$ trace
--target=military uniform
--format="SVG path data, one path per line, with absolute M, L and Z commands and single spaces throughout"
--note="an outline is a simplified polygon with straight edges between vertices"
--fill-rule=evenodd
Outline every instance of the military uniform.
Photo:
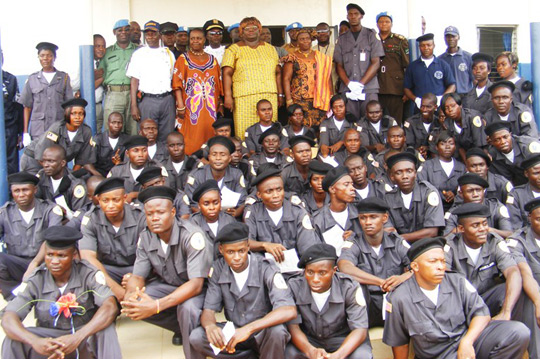
M 394 33 L 390 33 L 388 37 L 382 40 L 385 56 L 381 58 L 379 71 L 377 75 L 379 84 L 379 100 L 383 108 L 387 109 L 390 115 L 394 118 L 401 124 L 403 116 L 403 83 L 405 70 L 409 64 L 409 45 L 407 40 L 404 36 Z
M 95 135 L 94 139 L 95 145 L 95 156 L 96 156 L 94 165 L 97 171 L 101 173 L 105 177 L 114 166 L 114 163 L 112 161 L 112 157 L 116 154 L 117 150 L 121 160 L 123 161 L 125 152 L 125 148 L 124 144 L 128 137 L 125 133 L 121 133 L 117 139 L 117 143 L 113 149 L 109 140 L 109 131 L 107 130 L 103 132 Z
M 367 189 L 362 190 L 355 188 L 355 201 L 356 203 L 364 199 L 374 197 L 383 198 L 384 192 L 384 190 L 380 187 L 382 186 L 380 182 L 376 181 L 377 180 L 368 179 L 367 190 L 367 193 L 365 190 Z
M 287 324 L 297 324 L 313 346 L 324 349 L 328 352 L 335 352 L 342 344 L 344 340 L 351 331 L 357 329 L 368 329 L 368 314 L 366 308 L 366 301 L 359 285 L 348 275 L 336 272 L 333 276 L 329 296 L 323 308 L 319 310 L 313 298 L 311 290 L 304 276 L 292 278 L 289 283 L 293 297 L 296 303 L 298 316 Z M 366 336 L 365 341 L 346 358 L 353 359 L 372 358 L 372 351 L 369 336 Z M 285 357 L 289 359 L 308 359 L 292 342 L 287 345 Z
M 146 226 L 146 219 L 143 209 L 139 206 L 133 206 L 128 204 L 124 204 L 124 217 L 121 226 L 116 231 L 100 207 L 95 207 L 85 214 L 81 222 L 81 230 L 83 237 L 79 244 L 80 250 L 89 250 L 97 253 L 97 258 L 104 266 L 109 276 L 117 282 L 121 283 L 123 276 L 132 271 L 135 260 L 137 243 L 139 235 Z
M 509 192 L 513 189 L 513 185 L 509 180 L 502 176 L 497 174 L 488 172 L 487 175 L 487 179 L 489 186 L 485 192 L 485 198 L 494 198 L 498 200 L 502 203 L 506 203 Z
M 409 210 L 404 205 L 399 188 L 384 187 L 387 191 L 383 198 L 390 208 L 389 212 L 391 222 L 399 234 L 404 234 L 409 233 L 430 227 L 444 227 L 444 213 L 439 194 L 436 188 L 427 182 L 418 180 L 412 192 L 412 198 Z
M 460 128 L 453 119 L 446 117 L 443 125 L 449 133 L 449 134 L 455 138 L 456 148 L 456 158 L 459 154 L 459 148 L 463 149 L 466 151 L 471 148 L 475 147 L 484 148 L 487 146 L 487 139 L 484 130 L 484 121 L 481 113 L 466 108 L 462 108 L 461 113 L 461 124 Z
M 251 254 L 249 257 L 248 278 L 242 290 L 239 289 L 232 271 L 222 258 L 218 259 L 213 265 L 209 281 L 207 293 L 204 302 L 204 308 L 217 312 L 224 310 L 225 318 L 233 323 L 237 329 L 263 317 L 271 311 L 282 307 L 295 305 L 290 290 L 276 265 L 259 256 Z M 261 359 L 285 359 L 284 351 L 286 344 L 290 339 L 290 335 L 284 325 L 278 325 L 261 330 L 256 333 L 248 340 L 237 345 L 236 350 L 251 349 L 256 351 Z M 216 357 L 211 349 L 204 329 L 200 326 L 191 333 L 190 342 L 195 349 L 206 357 Z
M 519 79 L 515 84 L 515 88 L 513 92 L 513 98 L 515 102 L 518 102 L 527 106 L 531 109 L 533 108 L 533 87 L 531 82 L 523 78 L 519 78 Z
M 358 220 L 358 212 L 354 204 L 347 204 L 348 218 L 345 227 L 342 227 L 335 219 L 332 214 L 330 210 L 330 206 L 325 206 L 319 210 L 314 213 L 312 219 L 313 225 L 321 241 L 325 241 L 324 237 L 324 233 L 332 229 L 333 227 L 338 226 L 341 230 L 346 231 L 352 231 L 355 233 L 360 233 L 361 231 L 360 226 Z M 336 248 L 337 255 L 339 256 L 341 252 L 341 248 Z
M 19 136 L 22 136 L 23 130 L 23 108 L 17 101 L 19 98 L 19 94 L 17 78 L 7 71 L 2 71 L 2 88 L 5 122 L 5 140 L 8 174 L 17 173 L 19 168 L 18 143 Z
M 247 128 L 245 132 L 245 138 L 244 142 L 246 149 L 247 147 L 248 152 L 253 151 L 256 153 L 260 153 L 262 150 L 262 145 L 258 143 L 259 138 L 264 131 L 261 127 L 260 123 L 255 123 Z M 274 122 L 268 129 L 275 126 L 280 132 L 280 146 L 281 150 L 289 148 L 288 137 L 288 133 L 282 126 L 279 122 Z
M 477 95 L 477 85 L 474 86 L 472 90 L 462 97 L 462 107 L 475 110 L 482 114 L 484 114 L 489 110 L 493 108 L 493 104 L 491 99 L 491 95 L 487 89 L 493 84 L 488 80 L 484 89 L 480 96 Z
M 225 175 L 218 183 L 221 189 L 225 186 L 232 191 L 241 194 L 237 204 L 237 206 L 243 205 L 247 196 L 246 181 L 241 171 L 228 165 L 225 171 Z M 212 171 L 210 165 L 205 165 L 202 167 L 198 168 L 191 172 L 187 179 L 187 181 L 184 190 L 185 193 L 190 199 L 192 206 L 199 206 L 192 199 L 193 192 L 200 184 L 208 180 L 213 179 Z
M 38 190 L 36 194 L 36 198 L 40 198 L 54 202 L 58 201 L 58 198 L 63 196 L 67 205 L 71 211 L 75 211 L 84 206 L 89 201 L 86 194 L 86 186 L 83 180 L 75 177 L 68 169 L 64 169 L 64 173 L 61 181 L 56 191 L 53 190 L 52 179 L 41 170 L 37 175 L 40 179 L 38 186 Z
M 362 26 L 357 38 L 349 31 L 339 36 L 335 46 L 333 59 L 335 63 L 342 66 L 349 80 L 359 82 L 365 74 L 371 64 L 371 59 L 376 58 L 381 58 L 385 56 L 385 52 L 379 36 L 375 30 Z M 369 100 L 378 100 L 379 84 L 378 80 L 376 76 L 363 86 L 365 86 L 363 91 L 366 95 L 365 101 L 347 101 L 347 111 L 359 118 L 365 114 L 365 106 Z M 349 89 L 342 80 L 340 83 L 338 93 L 347 93 Z
M 527 180 L 523 173 L 523 169 L 521 168 L 521 164 L 524 159 L 536 154 L 540 153 L 540 144 L 537 139 L 526 136 L 520 136 L 512 135 L 512 149 L 514 153 L 514 161 L 512 162 L 501 152 L 500 152 L 493 146 L 489 146 L 488 152 L 492 159 L 492 162 L 489 171 L 502 176 L 511 181 L 514 186 L 521 185 L 527 183 Z
M 273 163 L 277 165 L 281 169 L 287 164 L 293 162 L 293 160 L 291 157 L 283 155 L 283 154 L 278 152 L 271 162 L 268 157 L 267 158 L 263 152 L 260 152 L 250 157 L 249 161 L 250 167 L 250 173 L 254 178 L 256 175 L 256 173 L 260 165 L 264 163 Z
M 29 133 L 34 140 L 47 131 L 53 124 L 64 120 L 64 111 L 60 105 L 74 96 L 71 88 L 69 74 L 55 69 L 56 73 L 49 84 L 42 71 L 35 72 L 29 76 L 25 84 L 20 98 L 20 102 L 24 107 L 32 109 L 29 124 Z
M 92 138 L 92 132 L 89 126 L 83 124 L 78 130 L 73 140 L 69 140 L 67 127 L 65 122 L 61 121 L 52 124 L 45 133 L 40 136 L 39 139 L 35 140 L 25 149 L 24 154 L 21 159 L 21 169 L 30 173 L 35 174 L 42 168 L 38 161 L 42 159 L 43 152 L 49 147 L 54 144 L 58 144 L 66 150 L 66 162 L 74 161 L 74 165 L 78 165 L 82 166 L 95 163 L 95 157 L 94 148 L 95 144 Z
M 466 333 L 473 318 L 477 316 L 490 316 L 489 311 L 479 295 L 468 281 L 460 275 L 453 273 L 446 273 L 443 281 L 439 285 L 438 301 L 437 305 L 427 298 L 420 288 L 415 278 L 407 280 L 389 294 L 386 310 L 386 319 L 383 336 L 383 342 L 390 346 L 396 347 L 408 344 L 411 339 L 416 359 L 448 359 L 455 358 L 461 340 Z M 511 358 L 520 358 L 524 352 L 528 342 L 529 332 L 523 324 L 512 321 L 491 321 L 483 331 L 473 345 L 478 358 L 506 359 Z
M 440 132 L 442 131 L 440 123 L 435 115 L 427 130 L 422 120 L 421 114 L 418 113 L 405 120 L 403 126 L 405 133 L 407 146 L 410 146 L 417 150 L 421 146 L 428 146 L 428 153 L 437 154 L 435 141 Z
M 183 191 L 179 190 L 178 190 L 175 198 L 173 204 L 176 210 L 176 215 L 179 219 L 182 216 L 186 215 L 190 215 L 192 212 L 189 198 Z
M 507 231 L 513 231 L 508 208 L 496 199 L 492 198 L 485 198 L 482 204 L 488 206 L 490 214 L 486 219 L 487 219 L 489 227 Z M 459 207 L 459 204 L 454 204 L 445 214 L 445 222 L 444 235 L 448 234 L 458 226 L 458 220 L 457 215 L 453 214 L 453 211 Z
M 458 178 L 467 172 L 464 164 L 452 158 L 453 164 L 453 168 L 449 177 L 444 170 L 439 159 L 440 158 L 433 158 L 424 162 L 422 166 L 422 170 L 418 172 L 417 179 L 421 181 L 426 181 L 428 182 L 438 189 L 441 199 L 443 199 L 443 207 L 445 210 L 449 209 L 452 204 L 445 201 L 442 192 L 445 191 L 452 191 L 457 196 L 458 182 Z
M 71 334 L 88 323 L 102 304 L 114 295 L 106 284 L 103 274 L 85 262 L 73 261 L 70 278 L 63 292 L 60 291 L 51 274 L 44 265 L 38 268 L 30 278 L 23 291 L 19 293 L 17 297 L 10 302 L 6 308 L 6 312 L 14 312 L 22 321 L 34 307 L 35 311 L 36 327 L 25 328 L 40 337 L 58 337 Z M 78 355 L 82 358 L 123 358 L 117 336 L 114 321 L 111 325 L 83 341 L 78 348 Z M 59 314 L 57 319 L 50 314 L 51 303 L 57 301 L 60 296 L 72 292 L 77 298 L 78 305 L 85 309 L 85 313 L 81 315 L 74 315 L 70 318 L 65 318 L 64 315 Z M 6 337 L 2 347 L 2 358 L 9 359 L 34 358 L 36 354 L 29 345 Z
M 383 279 L 396 275 L 402 275 L 408 268 L 410 262 L 407 256 L 407 251 L 411 246 L 400 236 L 394 232 L 383 232 L 383 237 L 380 248 L 380 252 L 377 254 L 366 240 L 364 234 L 359 232 L 354 240 L 345 240 L 339 260 L 347 260 L 363 271 Z M 371 285 L 366 286 L 369 293 L 368 304 L 369 327 L 379 326 L 383 326 L 384 322 L 382 318 L 383 304 L 383 290 L 378 286 Z
M 362 146 L 372 146 L 378 144 L 387 144 L 387 133 L 389 128 L 398 124 L 394 118 L 386 115 L 385 114 L 379 122 L 380 127 L 378 132 L 377 130 L 365 116 L 356 123 L 360 126 L 361 130 Z M 401 97 L 400 100 L 401 103 Z
M 531 108 L 523 104 L 513 102 L 509 111 L 507 120 L 511 125 L 513 135 L 520 136 L 526 135 L 535 138 L 539 137 L 538 129 L 536 124 L 534 115 Z M 494 122 L 502 120 L 500 116 L 494 108 L 492 108 L 485 113 L 485 118 L 488 125 Z
M 37 255 L 43 242 L 42 231 L 50 226 L 61 225 L 63 215 L 60 207 L 47 201 L 35 198 L 35 203 L 34 212 L 29 223 L 24 220 L 16 203 L 10 201 L 0 208 L 0 236 L 2 239 L 4 250 L 0 252 L 0 288 L 5 298 L 9 298 L 13 289 L 17 287 L 20 283 L 24 274 L 33 258 Z
M 283 179 L 284 183 L 284 187 L 285 191 L 293 192 L 298 195 L 302 195 L 310 186 L 309 181 L 309 175 L 305 180 L 304 178 L 298 169 L 295 162 L 293 162 L 284 166 L 281 175 Z
M 198 161 L 195 157 L 187 156 L 183 160 L 181 169 L 177 172 L 175 168 L 171 159 L 169 157 L 164 163 L 163 161 L 163 166 L 167 171 L 169 179 L 169 186 L 175 190 L 181 190 L 183 191 L 189 174 L 195 167 L 203 166 L 203 163 Z
M 153 157 L 150 157 L 150 152 L 149 155 L 149 159 L 161 164 L 167 161 L 169 154 L 168 149 L 165 143 L 163 142 L 156 142 L 155 144 L 156 148 L 156 152 L 155 152 Z M 149 146 L 149 150 L 150 148 L 152 146 Z
M 281 244 L 287 249 L 295 249 L 300 257 L 310 246 L 321 242 L 320 241 L 313 228 L 311 220 L 306 210 L 299 204 L 294 204 L 288 200 L 284 200 L 282 217 L 278 225 L 275 225 L 262 202 L 253 203 L 250 209 L 246 209 L 244 213 L 244 222 L 249 226 L 249 238 L 261 242 L 268 242 Z
M 351 129 L 355 129 L 360 132 L 362 131 L 362 127 L 360 127 L 357 123 L 353 123 L 349 122 L 347 118 L 341 121 L 342 125 L 340 129 L 336 126 L 334 117 L 330 117 L 322 121 L 319 128 L 320 134 L 320 138 L 319 142 L 321 146 L 324 145 L 331 146 L 340 141 L 344 140 L 344 135 L 347 130 Z
M 368 177 L 377 177 L 381 175 L 385 172 L 383 166 L 382 168 L 381 163 L 376 160 L 374 155 L 364 147 L 360 147 L 359 151 L 354 154 L 361 156 L 363 159 L 364 163 L 367 167 Z M 346 150 L 341 150 L 334 154 L 334 159 L 339 165 L 344 165 L 345 161 L 351 154 Z
M 209 240 L 201 229 L 188 221 L 175 219 L 166 253 L 164 252 L 157 235 L 146 229 L 141 232 L 136 254 L 136 258 L 132 274 L 148 279 L 151 274 L 155 275 L 157 279 L 146 283 L 146 294 L 155 299 L 161 298 L 171 293 L 183 284 L 194 278 L 207 278 L 211 267 L 213 255 L 213 243 Z M 176 307 L 169 308 L 144 320 L 176 333 L 180 330 L 184 343 L 183 347 L 186 358 L 200 358 L 193 350 L 192 345 L 188 345 L 189 334 L 199 325 L 199 320 L 204 300 L 204 292 L 188 299 Z
M 525 209 L 525 204 L 534 199 L 540 197 L 540 193 L 535 191 L 533 193 L 533 189 L 529 183 L 513 188 L 508 195 L 506 202 L 510 215 L 511 214 L 510 218 L 513 230 L 517 230 L 521 228 L 530 224 L 527 211 Z
M 302 133 L 296 134 L 294 131 L 291 125 L 285 125 L 284 128 L 288 135 L 287 137 L 290 138 L 294 137 L 298 135 L 303 135 L 312 139 L 316 141 L 317 137 L 314 129 L 310 127 L 303 126 L 301 132 Z
M 125 179 L 125 192 L 127 193 L 140 191 L 141 187 L 141 184 L 137 182 L 133 175 L 131 171 L 131 164 L 128 160 L 120 164 L 113 167 L 107 176 L 108 177 L 119 177 Z M 146 163 L 142 168 L 153 167 L 160 167 L 162 170 L 162 176 L 165 177 L 166 185 L 168 185 L 168 174 L 165 168 L 161 164 L 150 159 Z
M 218 217 L 217 224 L 217 228 L 215 234 L 204 217 L 200 211 L 191 215 L 190 220 L 192 222 L 198 226 L 203 230 L 214 245 L 214 261 L 220 256 L 218 244 L 215 241 L 217 234 L 227 225 L 236 222 L 236 219 L 232 216 L 225 212 L 220 212 Z
M 317 205 L 312 188 L 311 188 L 305 192 L 301 197 L 307 211 L 310 215 L 312 215 L 317 211 L 320 209 Z M 323 207 L 328 206 L 330 203 L 330 197 L 327 193 L 324 200 L 324 202 Z

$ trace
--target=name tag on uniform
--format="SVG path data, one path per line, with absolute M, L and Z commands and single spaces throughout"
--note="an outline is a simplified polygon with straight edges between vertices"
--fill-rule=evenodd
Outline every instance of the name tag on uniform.
M 366 61 L 366 54 L 365 52 L 361 52 L 360 55 L 360 61 Z
M 488 264 L 480 267 L 479 270 L 479 272 L 486 270 L 493 267 L 494 265 L 495 267 L 495 262 L 492 262 Z

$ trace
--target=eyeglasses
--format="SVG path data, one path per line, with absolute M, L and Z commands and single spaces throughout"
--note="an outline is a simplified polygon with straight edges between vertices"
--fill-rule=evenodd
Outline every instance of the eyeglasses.
M 331 31 L 327 29 L 328 30 L 318 30 L 315 32 L 320 33 L 328 33 Z
M 209 34 L 212 35 L 222 35 L 222 31 L 210 31 Z
M 250 31 L 254 31 L 258 29 L 258 26 L 248 26 L 244 28 L 244 32 L 246 30 Z

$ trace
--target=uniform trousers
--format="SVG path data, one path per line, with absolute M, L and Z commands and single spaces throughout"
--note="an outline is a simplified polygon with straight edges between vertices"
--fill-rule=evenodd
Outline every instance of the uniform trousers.
M 482 332 L 478 338 L 473 344 L 477 359 L 498 359 L 521 358 L 528 346 L 530 337 L 530 332 L 524 324 L 516 321 L 491 321 Z
M 99 102 L 101 103 L 96 103 L 95 107 L 96 117 L 96 134 L 102 133 L 103 131 L 104 120 L 103 113 L 103 102 Z
M 17 173 L 19 168 L 19 158 L 18 154 L 19 150 L 18 145 L 18 135 L 19 135 L 17 126 L 5 126 L 5 135 L 6 157 L 8 170 L 8 174 Z
M 115 323 L 112 323 L 111 325 L 83 341 L 78 347 L 79 359 L 91 359 L 95 358 L 100 359 L 121 359 L 122 355 L 115 327 Z M 38 359 L 47 358 L 47 356 L 43 356 L 36 353 L 30 345 L 5 337 L 2 347 L 2 359 Z M 56 338 L 65 335 L 71 334 L 71 331 L 51 328 L 33 327 L 27 328 L 27 330 L 41 337 L 49 337 Z M 76 351 L 64 357 L 68 359 L 76 358 Z
M 310 336 L 307 336 L 309 342 L 316 348 L 323 348 L 329 353 L 336 352 L 343 343 L 346 337 L 347 336 L 343 336 L 328 338 L 323 340 L 319 340 Z M 350 359 L 372 359 L 372 349 L 368 337 L 366 337 L 365 341 L 346 358 Z M 286 348 L 285 358 L 290 359 L 310 359 L 305 354 L 298 350 L 298 349 L 293 343 L 289 343 Z
M 236 347 L 239 351 L 246 350 L 251 350 L 257 353 L 260 359 L 290 359 L 285 354 L 285 348 L 291 336 L 285 326 L 281 324 L 261 330 L 244 342 L 238 344 Z M 216 358 L 216 356 L 211 348 L 204 328 L 199 327 L 190 334 L 190 343 L 194 349 L 203 355 L 202 358 L 209 357 Z M 236 358 L 244 357 L 240 352 L 238 356 L 234 355 L 224 356 L 218 354 L 217 358 L 225 357 Z M 225 323 L 217 323 L 222 329 Z
M 23 276 L 33 258 L 28 258 L 20 257 L 2 252 L 0 252 L 0 289 L 5 299 L 9 300 L 13 298 L 12 290 L 16 288 L 22 281 Z
M 103 117 L 104 119 L 108 119 L 109 115 L 113 112 L 119 112 L 123 116 L 124 122 L 123 128 L 123 132 L 132 135 L 138 135 L 138 125 L 136 121 L 131 117 L 131 107 L 130 90 L 125 91 L 107 91 L 104 98 Z M 104 120 L 107 131 L 108 129 L 108 121 Z
M 401 127 L 403 120 L 403 116 L 404 104 L 402 99 L 403 95 L 382 94 L 378 94 L 379 100 L 381 104 L 382 108 L 387 110 L 389 116 L 393 117 Z
M 168 135 L 173 131 L 174 131 L 176 119 L 175 100 L 171 94 L 161 97 L 154 97 L 147 94 L 138 105 L 141 115 L 141 121 L 149 118 L 155 120 L 158 126 L 158 141 L 165 143 Z
M 119 267 L 121 266 L 105 265 L 104 263 L 104 267 L 107 272 L 107 273 L 113 280 L 119 284 L 121 284 L 123 278 L 125 274 L 132 273 L 133 269 L 133 266 Z

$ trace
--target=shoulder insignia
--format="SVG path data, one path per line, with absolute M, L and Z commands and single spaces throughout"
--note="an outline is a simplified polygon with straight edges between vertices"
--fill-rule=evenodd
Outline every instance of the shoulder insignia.
M 249 137 L 249 132 L 246 131 L 244 136 L 245 138 Z
M 534 141 L 529 144 L 529 151 L 532 153 L 540 153 L 540 143 Z
M 342 249 L 348 249 L 352 247 L 354 243 L 351 241 L 346 240 L 346 241 L 343 242 Z
M 54 214 L 55 214 L 59 216 L 63 216 L 63 212 L 61 208 L 59 207 L 61 206 L 55 205 L 52 210 Z
M 249 210 L 245 211 L 244 218 L 244 219 L 248 219 L 250 216 L 251 212 L 252 211 Z
M 192 235 L 190 240 L 190 244 L 192 247 L 194 249 L 199 251 L 205 248 L 205 240 L 203 234 L 199 233 L 201 232 L 197 232 Z
M 506 218 L 510 218 L 508 210 L 506 206 L 502 205 L 499 209 L 499 212 L 502 217 Z
M 184 196 L 182 198 L 184 203 L 189 206 L 190 204 L 189 198 L 185 193 Z
M 54 142 L 57 142 L 58 138 L 58 135 L 50 131 L 48 131 L 46 137 L 48 139 Z
M 368 160 L 373 161 L 374 161 L 374 157 L 373 157 L 372 153 L 369 153 L 368 157 L 367 155 Z
M 78 199 L 80 199 L 84 197 L 86 193 L 86 191 L 83 185 L 80 184 L 75 187 L 73 192 L 74 196 Z
M 450 250 L 450 246 L 446 244 L 445 245 L 443 249 L 445 253 L 448 253 Z
M 506 242 L 503 240 L 504 241 L 500 241 L 497 245 L 500 250 L 507 253 L 510 253 L 509 249 Z
M 509 181 L 508 181 L 505 188 L 506 188 L 506 191 L 509 192 L 514 188 L 511 182 Z
M 403 35 L 397 34 L 397 37 L 401 40 L 406 40 L 406 39 Z
M 474 117 L 472 122 L 474 126 L 480 128 L 482 124 L 482 120 L 481 120 L 480 116 L 476 116 Z
M 425 160 L 423 156 L 418 152 L 417 155 L 418 160 L 422 162 L 425 162 Z
M 193 185 L 195 181 L 194 177 L 190 176 L 188 176 L 187 183 L 191 185 Z
M 403 246 L 408 249 L 411 247 L 409 243 L 404 239 L 402 241 Z
M 375 32 L 375 35 L 376 39 L 380 41 L 381 39 L 378 33 Z
M 388 183 L 385 183 L 385 184 L 384 188 L 386 192 L 390 192 L 393 191 L 392 185 L 391 187 Z
M 357 124 L 356 128 L 358 132 L 362 132 L 362 127 L 358 125 Z
M 407 121 L 405 121 L 403 125 L 404 125 L 405 128 L 409 128 L 410 127 L 410 123 Z
M 95 280 L 98 284 L 102 285 L 106 285 L 106 281 L 104 273 L 102 271 L 98 270 L 95 274 Z
M 417 170 L 417 173 L 419 173 L 423 170 L 423 166 L 419 166 Z
M 533 96 L 531 93 L 528 98 L 528 101 L 532 103 L 533 101 Z
M 207 145 L 205 142 L 201 147 L 201 149 L 205 149 L 207 146 Z
M 278 272 L 274 275 L 273 281 L 274 285 L 277 289 L 286 290 L 288 287 L 282 274 Z
M 364 297 L 363 292 L 361 287 L 358 287 L 356 291 L 355 298 L 358 305 L 364 307 L 362 306 L 366 306 L 366 302 Z
M 428 196 L 428 202 L 431 206 L 435 207 L 439 205 L 440 201 L 439 202 L 439 197 L 438 193 L 434 192 L 431 192 Z
M 320 133 L 326 132 L 327 128 L 326 130 L 326 127 L 320 127 Z
M 245 188 L 245 180 L 243 175 L 242 174 L 239 180 L 239 183 L 242 188 Z
M 310 219 L 308 214 L 306 214 L 302 220 L 302 224 L 305 229 L 309 230 L 313 230 L 313 227 Z
M 250 173 L 254 176 L 256 176 L 256 172 L 252 164 L 250 171 Z
M 433 135 L 429 135 L 428 140 L 429 142 L 433 141 Z
M 287 155 L 286 160 L 288 163 L 292 163 L 294 161 L 289 155 L 288 157 Z
M 520 117 L 522 122 L 527 123 L 531 122 L 532 118 L 532 116 L 530 112 L 526 111 L 522 113 Z
M 301 200 L 298 196 L 294 195 L 290 198 L 291 203 L 295 204 L 296 205 L 301 205 L 302 201 Z
M 518 242 L 516 239 L 508 238 L 507 237 L 506 242 L 507 246 L 510 247 L 515 248 L 517 246 Z
M 214 270 L 214 267 L 212 266 L 209 271 L 208 276 L 208 278 L 211 278 L 213 274 Z
M 247 205 L 251 205 L 255 203 L 256 203 L 256 199 L 252 197 L 248 197 L 245 201 L 245 202 Z
M 78 216 L 82 213 L 78 210 L 74 212 L 73 217 L 77 217 L 75 218 L 80 217 Z
M 81 225 L 86 226 L 90 221 L 90 217 L 89 217 L 85 215 L 86 216 L 83 216 L 81 223 Z
M 508 196 L 506 202 L 506 204 L 513 204 L 514 202 L 514 197 L 510 196 Z
M 462 279 L 465 281 L 465 287 L 469 292 L 473 293 L 477 292 L 476 288 L 465 278 Z
M 451 217 L 452 213 L 447 211 L 444 215 L 444 218 L 447 220 Z
M 205 165 L 204 164 L 202 161 L 198 163 L 197 168 L 201 168 Z
M 374 161 L 371 163 L 373 167 L 379 168 L 380 164 L 379 166 L 379 162 L 375 161 Z
M 110 178 L 112 176 L 112 172 L 110 170 L 108 174 L 107 173 L 107 178 Z
M 245 141 L 242 142 L 242 147 L 247 149 L 247 143 L 246 145 Z
M 164 177 L 168 177 L 168 173 L 165 167 L 162 166 L 161 169 L 161 175 Z
M 281 132 L 284 137 L 288 137 L 288 134 L 285 128 L 283 128 Z

